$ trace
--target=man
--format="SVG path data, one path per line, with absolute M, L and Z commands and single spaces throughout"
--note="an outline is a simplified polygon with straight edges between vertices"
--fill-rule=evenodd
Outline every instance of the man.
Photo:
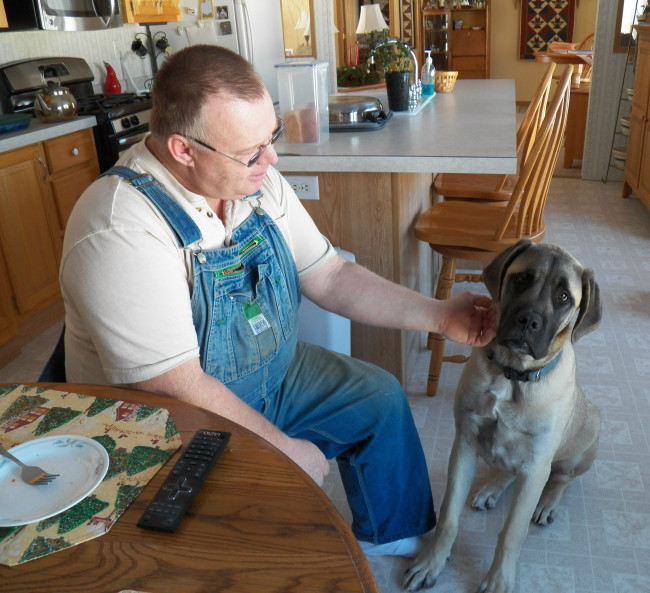
M 494 335 L 486 297 L 464 294 L 441 303 L 389 282 L 340 257 L 316 227 L 287 183 L 272 166 L 278 161 L 273 145 L 281 130 L 271 98 L 251 66 L 241 57 L 218 46 L 192 46 L 171 56 L 155 77 L 150 136 L 127 152 L 117 164 L 129 168 L 97 179 L 78 201 L 67 226 L 60 279 L 66 307 L 66 370 L 69 381 L 120 384 L 163 394 L 204 407 L 241 424 L 280 448 L 320 485 L 329 470 L 327 459 L 336 457 L 353 514 L 353 530 L 368 554 L 413 554 L 420 536 L 434 526 L 435 517 L 424 457 L 406 398 L 397 380 L 378 367 L 296 341 L 297 311 L 301 292 L 321 306 L 359 322 L 411 330 L 434 331 L 475 346 L 488 343 Z

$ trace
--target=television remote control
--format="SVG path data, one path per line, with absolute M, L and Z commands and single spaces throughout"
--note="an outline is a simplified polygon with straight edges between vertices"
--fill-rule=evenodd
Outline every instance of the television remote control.
M 143 528 L 169 532 L 175 532 L 191 503 L 211 469 L 219 457 L 229 440 L 231 433 L 202 429 L 197 431 L 186 448 L 182 453 L 166 480 L 139 520 L 137 526 Z

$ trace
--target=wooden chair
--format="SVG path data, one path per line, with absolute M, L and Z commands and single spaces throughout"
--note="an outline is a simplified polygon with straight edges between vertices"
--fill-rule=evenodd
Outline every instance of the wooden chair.
M 593 33 L 589 33 L 581 42 L 577 43 L 551 42 L 548 46 L 549 51 L 576 49 L 581 50 L 593 50 L 595 38 Z M 580 83 L 590 83 L 592 72 L 592 65 L 585 63 L 578 68 L 580 75 Z
M 517 175 L 441 173 L 434 178 L 434 191 L 446 199 L 475 199 L 493 201 L 508 201 L 517 182 Z M 554 71 L 556 67 L 556 63 L 549 63 L 547 68 L 518 128 L 516 137 L 518 161 L 520 171 L 525 163 L 535 139 L 536 134 L 544 118 Z
M 437 299 L 447 299 L 450 295 L 454 282 L 470 281 L 480 282 L 480 274 L 457 274 L 456 261 L 460 259 L 484 262 L 491 260 L 494 256 L 524 237 L 539 242 L 545 234 L 543 215 L 549 187 L 560 150 L 565 130 L 569 103 L 572 66 L 568 66 L 561 79 L 523 167 L 508 202 L 444 201 L 436 204 L 421 215 L 416 222 L 415 235 L 418 239 L 427 242 L 434 251 L 442 256 L 442 264 L 435 295 Z M 444 357 L 445 338 L 438 334 L 430 334 L 431 359 L 427 384 L 427 395 L 436 395 L 443 361 L 464 362 L 468 359 L 463 356 Z

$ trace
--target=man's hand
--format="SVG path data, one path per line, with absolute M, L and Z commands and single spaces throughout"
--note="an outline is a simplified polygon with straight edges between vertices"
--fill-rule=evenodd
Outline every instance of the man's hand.
M 440 309 L 438 314 L 439 322 L 439 333 L 451 340 L 473 346 L 484 346 L 493 340 L 496 334 L 491 306 L 492 300 L 487 296 L 468 292 L 464 292 L 444 300 L 438 301 Z
M 321 487 L 325 477 L 329 472 L 330 466 L 326 458 L 317 446 L 307 440 L 291 438 L 287 442 L 286 447 L 284 444 L 280 446 L 281 450 L 297 464 Z

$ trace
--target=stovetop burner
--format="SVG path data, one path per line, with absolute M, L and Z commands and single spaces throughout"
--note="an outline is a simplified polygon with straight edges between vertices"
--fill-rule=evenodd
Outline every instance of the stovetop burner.
M 88 115 L 103 116 L 112 119 L 139 112 L 151 108 L 151 98 L 150 94 L 120 93 L 122 94 L 98 95 L 77 98 L 78 111 L 78 115 Z

